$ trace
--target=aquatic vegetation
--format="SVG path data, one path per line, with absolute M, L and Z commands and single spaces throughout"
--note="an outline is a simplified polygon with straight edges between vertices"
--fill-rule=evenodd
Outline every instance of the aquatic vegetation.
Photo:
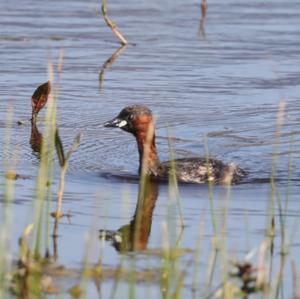
M 64 152 L 64 148 L 60 137 L 58 131 L 58 129 L 56 129 L 55 136 L 55 143 L 56 151 L 58 156 L 59 162 L 61 168 L 60 175 L 60 179 L 59 188 L 57 196 L 57 206 L 56 211 L 57 212 L 53 213 L 54 217 L 59 218 L 63 216 L 63 214 L 61 211 L 64 188 L 65 175 L 67 170 L 69 161 L 72 155 L 77 149 L 80 144 L 80 139 L 81 135 L 79 134 L 75 137 L 74 141 L 67 153 L 65 156 Z
M 274 148 L 273 170 L 270 187 L 270 199 L 266 214 L 267 222 L 265 238 L 257 250 L 257 263 L 253 262 L 254 251 L 244 260 L 232 257 L 227 247 L 229 202 L 232 188 L 230 184 L 222 187 L 224 192 L 221 209 L 215 193 L 216 186 L 211 182 L 207 185 L 210 205 L 210 215 L 212 231 L 211 246 L 207 264 L 203 264 L 203 245 L 206 221 L 204 215 L 199 215 L 199 235 L 195 248 L 186 248 L 180 245 L 186 228 L 180 195 L 180 189 L 176 175 L 176 162 L 170 165 L 168 181 L 168 200 L 164 217 L 161 224 L 162 232 L 161 246 L 157 248 L 149 247 L 149 241 L 153 227 L 153 219 L 159 195 L 159 182 L 151 179 L 147 172 L 148 160 L 142 159 L 141 172 L 135 209 L 131 221 L 115 230 L 91 228 L 100 232 L 99 242 L 109 241 L 121 257 L 120 267 L 107 267 L 101 254 L 97 263 L 91 264 L 89 251 L 93 245 L 89 239 L 85 242 L 87 250 L 83 258 L 83 268 L 72 268 L 59 263 L 59 228 L 61 217 L 68 214 L 62 212 L 65 177 L 72 154 L 76 151 L 80 143 L 80 135 L 76 136 L 66 154 L 56 123 L 56 96 L 49 94 L 50 99 L 47 111 L 44 134 L 40 133 L 34 122 L 31 128 L 30 146 L 39 154 L 39 175 L 36 182 L 36 195 L 34 199 L 34 213 L 19 239 L 19 251 L 16 263 L 11 263 L 5 254 L 0 254 L 1 262 L 1 294 L 12 294 L 17 298 L 38 298 L 61 294 L 69 294 L 74 298 L 85 298 L 88 293 L 88 286 L 91 281 L 98 287 L 112 281 L 114 286 L 111 296 L 115 297 L 121 285 L 125 283 L 130 289 L 130 297 L 134 298 L 135 290 L 140 284 L 159 289 L 161 298 L 183 298 L 187 288 L 190 288 L 195 297 L 212 298 L 246 298 L 258 294 L 279 298 L 290 244 L 286 235 L 289 182 L 287 188 L 285 203 L 276 190 L 276 162 L 278 157 L 276 153 L 280 129 L 284 120 L 283 105 L 279 109 L 277 130 Z M 56 212 L 50 213 L 50 202 L 48 198 L 52 198 L 52 185 L 55 151 L 60 169 L 59 173 Z M 15 180 L 21 178 L 11 166 L 6 172 L 6 203 L 12 202 L 14 196 L 13 187 Z M 280 268 L 273 279 L 272 271 L 274 260 L 275 240 L 280 237 Z M 5 209 L 4 226 L 6 231 L 10 232 L 11 212 L 8 205 Z M 176 161 L 170 129 L 168 141 L 170 160 Z M 146 138 L 144 152 L 149 151 L 151 146 L 151 131 Z M 205 136 L 205 158 L 209 159 L 208 141 Z M 288 176 L 290 181 L 292 157 L 289 157 Z M 140 260 L 146 261 L 149 265 L 143 268 L 139 266 Z M 280 235 L 276 229 L 277 217 L 280 224 Z M 63 286 L 58 281 L 62 279 L 70 282 Z M 9 152 L 9 128 L 6 143 Z M 52 253 L 49 244 L 52 237 L 53 247 Z M 276 212 L 276 201 L 278 206 L 278 216 Z M 51 213 L 54 221 L 51 225 Z M 294 143 L 291 138 L 291 148 Z M 297 293 L 296 283 L 294 293 Z M 11 123 L 10 116 L 7 123 Z M 155 265 L 150 264 L 155 260 Z
M 54 49 L 67 45 L 67 74 L 61 77 L 63 56 L 62 50 L 56 71 L 49 63 L 49 79 L 52 87 L 48 97 L 45 121 L 31 122 L 14 120 L 12 107 L 3 115 L 0 127 L 3 131 L 0 211 L 0 298 L 112 298 L 153 298 L 157 299 L 186 298 L 299 298 L 299 211 L 298 207 L 299 167 L 298 101 L 281 103 L 276 117 L 276 107 L 274 103 L 263 106 L 252 101 L 254 94 L 266 89 L 269 97 L 277 101 L 276 95 L 269 93 L 273 83 L 277 92 L 283 80 L 297 89 L 297 77 L 283 77 L 285 69 L 280 67 L 275 79 L 266 79 L 266 71 L 244 74 L 243 71 L 257 61 L 263 67 L 262 53 L 275 49 L 276 58 L 290 57 L 298 50 L 288 44 L 295 32 L 294 26 L 288 34 L 282 34 L 289 25 L 298 21 L 289 5 L 283 11 L 285 26 L 279 26 L 278 4 L 275 8 L 275 18 L 263 23 L 265 16 L 272 16 L 270 4 L 251 3 L 251 10 L 248 4 L 210 3 L 213 26 L 207 27 L 207 40 L 190 40 L 188 34 L 195 38 L 197 22 L 200 11 L 199 4 L 187 5 L 186 10 L 195 11 L 195 19 L 180 15 L 186 3 L 178 3 L 168 19 L 163 10 L 175 4 L 171 1 L 133 9 L 134 16 L 142 16 L 142 22 L 135 19 L 127 28 L 132 36 L 137 32 L 137 46 L 116 68 L 112 68 L 103 91 L 103 76 L 126 47 L 121 47 L 108 59 L 95 62 L 107 48 L 107 40 L 99 49 L 99 18 L 94 16 L 95 27 L 84 26 L 92 21 L 91 12 L 80 13 L 84 2 L 77 1 L 75 10 L 65 12 L 72 2 L 61 3 L 62 27 L 68 33 L 49 37 Z M 159 117 L 157 140 L 163 159 L 174 161 L 177 157 L 204 152 L 204 161 L 208 165 L 210 154 L 215 153 L 220 157 L 240 158 L 254 172 L 244 184 L 219 186 L 211 183 L 200 185 L 179 185 L 176 175 L 176 162 L 170 164 L 169 172 L 164 182 L 152 181 L 147 174 L 148 160 L 142 158 L 140 180 L 132 174 L 136 167 L 127 137 L 114 137 L 114 132 L 102 128 L 100 124 L 113 109 L 141 96 L 144 102 L 153 106 L 156 111 L 170 112 L 166 124 Z M 30 112 L 23 108 L 24 93 L 28 94 L 26 108 L 30 109 L 31 79 L 40 75 L 35 66 L 32 72 L 23 65 L 23 60 L 17 57 L 21 67 L 29 73 L 21 84 L 13 88 L 20 100 L 14 110 L 17 118 L 30 117 Z M 34 47 L 33 62 L 41 67 L 37 44 L 45 44 L 46 35 L 33 37 L 10 37 L 11 49 Z M 275 32 L 261 43 L 262 35 L 252 43 L 247 32 L 254 33 L 266 23 L 278 24 L 279 31 L 269 26 L 263 29 Z M 143 31 L 135 32 L 136 21 L 154 30 L 146 38 Z M 128 165 L 125 175 L 102 177 L 102 170 L 114 171 L 118 172 Z M 30 21 L 25 9 L 18 16 L 16 6 L 12 11 L 22 24 Z M 200 37 L 205 38 L 205 20 L 208 15 L 205 6 L 200 23 Z M 248 106 L 241 105 L 240 91 L 252 99 Z M 146 135 L 145 152 L 150 150 L 151 129 Z M 190 115 L 174 119 L 172 115 L 181 109 Z M 14 73 L 13 66 L 8 64 L 8 84 Z M 231 20 L 230 9 L 234 14 L 235 27 L 224 19 Z M 72 35 L 77 29 L 77 20 L 84 33 Z M 86 137 L 78 149 L 81 129 Z M 161 14 L 167 27 L 158 27 Z M 95 94 L 99 83 L 101 89 L 100 101 Z M 239 22 L 239 10 L 244 7 L 243 20 Z M 252 179 L 260 178 L 260 171 L 265 180 L 253 183 Z M 254 118 L 250 116 L 264 110 L 269 111 Z M 255 4 L 263 12 L 255 15 Z M 154 16 L 153 23 L 149 23 L 148 14 Z M 242 21 L 249 24 L 240 31 Z M 76 26 L 69 25 L 70 15 Z M 198 63 L 199 71 L 190 67 Z M 219 33 L 214 29 L 224 25 Z M 4 88 L 4 100 L 9 92 Z M 218 98 L 225 103 L 220 108 Z M 101 70 L 98 81 L 97 72 L 100 66 Z M 34 25 L 39 16 L 34 14 Z M 123 9 L 116 12 L 122 17 Z M 44 11 L 41 16 L 47 21 Z M 212 175 L 208 166 L 208 177 Z M 196 100 L 202 100 L 198 107 Z M 234 27 L 234 31 L 224 31 Z M 58 96 L 60 88 L 63 96 Z M 283 91 L 289 95 L 290 89 Z M 7 42 L 5 35 L 1 40 Z M 221 12 L 216 14 L 218 6 Z

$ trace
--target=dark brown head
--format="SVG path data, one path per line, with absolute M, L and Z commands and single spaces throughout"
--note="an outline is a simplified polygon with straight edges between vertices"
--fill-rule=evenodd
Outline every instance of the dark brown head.
M 126 107 L 121 111 L 117 117 L 109 121 L 104 124 L 105 127 L 117 127 L 136 136 L 142 133 L 147 133 L 148 129 L 149 129 L 149 125 L 153 123 L 152 113 L 150 109 L 143 105 L 134 105 Z
M 47 82 L 39 86 L 38 87 L 34 92 L 32 96 L 31 102 L 32 104 L 32 121 L 35 122 L 37 114 L 38 114 L 40 110 L 44 107 L 47 102 L 49 95 L 51 91 L 51 85 L 50 81 Z
M 139 167 L 139 171 L 141 174 L 143 170 L 148 174 L 155 175 L 156 177 L 160 163 L 157 154 L 155 142 L 155 136 L 153 120 L 152 113 L 150 109 L 145 106 L 141 105 L 134 105 L 126 107 L 121 111 L 117 117 L 109 121 L 104 124 L 105 127 L 118 127 L 127 132 L 132 133 L 135 137 L 137 142 L 139 153 L 140 166 Z

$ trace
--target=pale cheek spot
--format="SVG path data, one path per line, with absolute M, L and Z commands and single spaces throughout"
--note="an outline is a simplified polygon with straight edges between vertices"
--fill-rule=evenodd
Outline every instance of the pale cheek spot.
M 121 243 L 122 241 L 122 237 L 119 235 L 115 235 L 115 240 L 117 243 Z
M 120 128 L 126 126 L 127 125 L 127 121 L 126 120 L 122 120 L 117 126 Z

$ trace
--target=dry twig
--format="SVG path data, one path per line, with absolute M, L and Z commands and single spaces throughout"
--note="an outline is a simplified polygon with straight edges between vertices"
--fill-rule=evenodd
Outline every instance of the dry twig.
M 127 45 L 128 43 L 127 41 L 119 30 L 116 24 L 108 17 L 107 12 L 107 0 L 102 0 L 102 14 L 106 23 L 108 27 L 110 27 L 113 32 L 119 40 L 120 41 L 122 45 Z

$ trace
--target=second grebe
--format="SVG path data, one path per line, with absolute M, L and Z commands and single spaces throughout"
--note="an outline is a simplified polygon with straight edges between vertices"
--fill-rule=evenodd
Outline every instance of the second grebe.
M 151 110 L 143 105 L 132 105 L 124 108 L 117 117 L 109 121 L 104 124 L 105 127 L 117 127 L 134 135 L 136 139 L 139 153 L 139 158 L 140 162 L 139 167 L 139 173 L 141 173 L 143 164 L 146 172 L 151 177 L 164 180 L 167 179 L 171 168 L 171 161 L 164 162 L 160 162 L 157 154 L 153 119 Z M 246 174 L 246 172 L 238 166 L 233 163 L 225 164 L 217 159 L 196 157 L 198 158 L 188 158 L 176 159 L 174 164 L 176 169 L 176 177 L 178 182 L 191 183 L 203 183 L 207 182 L 218 183 L 235 183 L 241 180 Z
M 47 103 L 48 97 L 51 91 L 51 86 L 50 81 L 46 81 L 48 82 L 44 83 L 37 87 L 37 88 L 34 92 L 31 99 L 32 107 L 32 118 L 31 120 L 33 123 L 36 122 L 37 115 L 39 112 L 45 105 Z

